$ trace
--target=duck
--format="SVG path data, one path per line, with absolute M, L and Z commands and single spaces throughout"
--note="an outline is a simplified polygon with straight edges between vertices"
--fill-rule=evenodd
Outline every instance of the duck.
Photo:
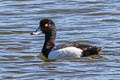
M 36 31 L 34 31 L 30 34 L 34 35 L 43 34 L 41 33 L 45 34 L 45 39 L 44 44 L 42 48 L 42 50 L 39 56 L 42 60 L 47 61 L 54 61 L 58 59 L 71 58 L 77 58 L 86 57 L 92 55 L 98 55 L 101 50 L 102 49 L 105 47 L 100 47 L 92 46 L 88 44 L 81 44 L 79 41 L 67 42 L 66 43 L 55 46 L 56 36 L 56 27 L 55 23 L 50 19 L 48 18 L 44 18 L 40 20 L 39 26 Z

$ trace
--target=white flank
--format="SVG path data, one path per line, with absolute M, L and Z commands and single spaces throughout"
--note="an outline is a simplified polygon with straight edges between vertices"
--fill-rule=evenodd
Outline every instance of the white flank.
M 81 49 L 74 47 L 65 47 L 67 48 L 58 49 L 60 50 L 51 51 L 48 56 L 48 59 L 56 59 L 67 58 L 71 57 L 72 58 L 80 58 L 82 54 L 83 51 Z

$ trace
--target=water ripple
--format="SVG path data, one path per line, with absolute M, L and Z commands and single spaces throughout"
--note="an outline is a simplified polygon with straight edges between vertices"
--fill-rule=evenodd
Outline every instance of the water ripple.
M 119 16 L 120 12 L 119 11 L 120 9 L 119 4 L 120 6 L 119 0 L 66 0 L 62 1 L 58 0 L 54 1 L 46 0 L 10 0 L 1 0 L 0 5 L 0 20 L 1 24 L 0 27 L 0 65 L 1 63 L 0 70 L 1 70 L 0 75 L 0 79 L 5 80 L 6 78 L 6 80 L 10 79 L 15 80 L 21 79 L 22 80 L 41 80 L 45 79 L 50 80 L 61 80 L 63 79 L 68 80 L 72 79 L 83 80 L 111 80 L 120 79 L 120 68 L 119 70 L 120 54 L 120 40 L 120 32 L 119 23 L 120 21 Z M 39 24 L 39 20 L 43 18 L 44 17 L 50 18 L 56 23 L 57 29 L 57 34 L 56 45 L 61 43 L 63 42 L 79 40 L 83 43 L 87 43 L 92 45 L 101 46 L 105 46 L 101 53 L 101 57 L 94 58 L 90 57 L 78 59 L 68 59 L 58 60 L 54 62 L 45 62 L 40 59 L 37 57 L 39 54 L 42 48 L 44 40 L 44 35 L 34 36 L 30 35 L 31 32 L 36 30 Z

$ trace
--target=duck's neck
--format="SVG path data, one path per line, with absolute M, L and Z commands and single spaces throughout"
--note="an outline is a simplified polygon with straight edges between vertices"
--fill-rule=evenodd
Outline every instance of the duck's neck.
M 44 45 L 42 49 L 42 53 L 47 59 L 49 54 L 49 53 L 51 50 L 55 45 L 56 32 L 55 34 L 55 32 L 50 34 L 45 34 L 45 40 Z

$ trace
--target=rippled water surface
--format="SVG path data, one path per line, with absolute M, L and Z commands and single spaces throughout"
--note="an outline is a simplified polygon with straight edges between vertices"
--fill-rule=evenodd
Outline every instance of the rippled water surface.
M 0 79 L 3 80 L 59 80 L 112 80 L 120 80 L 120 1 L 118 0 L 0 0 Z M 54 62 L 45 62 L 40 59 L 37 57 L 39 54 L 43 45 L 44 39 L 44 35 L 30 35 L 30 32 L 35 31 L 35 30 L 38 26 L 39 22 L 40 19 L 45 17 L 50 18 L 56 23 L 57 29 L 57 36 L 56 45 L 62 43 L 62 42 L 80 40 L 89 44 L 97 46 L 105 46 L 105 47 L 101 52 L 101 56 L 103 57 L 97 58 L 93 58 L 89 57 L 78 59 L 58 60 Z

